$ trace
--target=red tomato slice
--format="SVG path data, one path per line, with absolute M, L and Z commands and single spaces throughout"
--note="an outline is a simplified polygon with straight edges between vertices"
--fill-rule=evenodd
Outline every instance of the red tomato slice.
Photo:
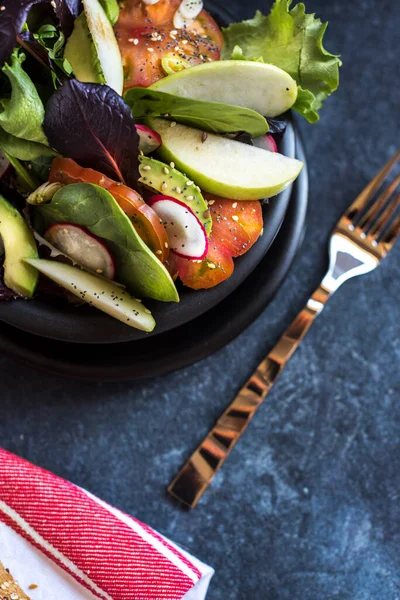
M 201 261 L 195 261 L 179 258 L 171 252 L 168 264 L 171 275 L 178 275 L 184 284 L 193 289 L 208 289 L 217 285 L 231 276 L 234 269 L 233 257 L 244 255 L 254 244 L 262 233 L 263 225 L 263 218 L 261 204 L 257 201 L 236 201 L 224 199 L 205 193 L 205 197 L 208 201 L 213 221 L 213 227 L 210 239 L 209 251 L 206 258 Z
M 167 234 L 160 219 L 153 209 L 145 203 L 141 196 L 135 191 L 128 187 L 115 181 L 92 169 L 80 167 L 74 160 L 66 158 L 54 158 L 49 178 L 49 182 L 59 182 L 65 185 L 84 182 L 96 184 L 108 190 L 131 221 L 141 238 L 163 263 L 167 261 L 169 254 L 169 243 Z
M 114 28 L 122 57 L 125 79 L 124 91 L 135 86 L 148 87 L 166 75 L 160 61 L 164 58 L 178 59 L 189 63 L 193 66 L 205 62 L 219 60 L 223 44 L 222 32 L 212 17 L 204 9 L 186 29 L 175 30 L 173 23 L 174 15 L 180 4 L 181 0 L 159 0 L 155 5 L 147 5 L 141 0 L 125 0 L 118 21 Z

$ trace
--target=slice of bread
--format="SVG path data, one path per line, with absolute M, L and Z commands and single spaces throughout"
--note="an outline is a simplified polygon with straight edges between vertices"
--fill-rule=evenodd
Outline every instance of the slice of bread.
M 25 594 L 14 579 L 8 569 L 4 567 L 0 561 L 0 600 L 31 600 L 30 597 Z

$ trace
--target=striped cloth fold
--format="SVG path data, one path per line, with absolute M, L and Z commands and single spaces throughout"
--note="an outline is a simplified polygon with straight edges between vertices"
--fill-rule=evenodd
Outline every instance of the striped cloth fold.
M 27 594 L 30 585 L 38 586 L 31 593 L 32 600 L 184 600 L 204 600 L 212 573 L 211 569 L 141 522 L 100 500 L 88 492 L 0 448 L 0 561 L 7 566 Z

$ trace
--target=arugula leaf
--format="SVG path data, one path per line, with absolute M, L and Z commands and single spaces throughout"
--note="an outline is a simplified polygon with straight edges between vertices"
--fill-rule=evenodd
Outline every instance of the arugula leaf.
M 118 275 L 118 280 L 127 286 L 129 290 L 141 297 L 147 297 L 166 302 L 180 301 L 172 279 L 167 270 L 141 239 L 130 220 L 122 210 L 109 192 L 97 185 L 86 183 L 68 185 L 59 190 L 54 196 L 51 202 L 38 206 L 35 210 L 43 219 L 46 227 L 54 223 L 68 222 L 85 227 L 94 235 L 102 239 L 110 249 L 117 263 Z
M 130 108 L 116 92 L 106 85 L 93 84 L 70 80 L 61 87 L 50 99 L 47 106 L 43 127 L 51 146 L 67 157 L 72 158 L 82 166 L 93 168 L 114 179 L 121 181 L 131 187 L 137 187 L 139 176 L 139 139 Z
M 319 119 L 318 112 L 326 98 L 337 89 L 339 82 L 339 68 L 342 64 L 338 56 L 330 53 L 323 46 L 323 39 L 328 23 L 323 23 L 312 14 L 306 14 L 304 4 L 300 3 L 290 9 L 293 0 L 276 0 L 269 15 L 265 17 L 259 10 L 253 19 L 234 24 L 224 29 L 225 44 L 222 58 L 229 58 L 253 60 L 261 60 L 275 65 L 286 71 L 297 81 L 299 88 L 298 99 L 293 108 L 312 122 Z
M 11 98 L 0 100 L 0 106 L 4 109 L 0 113 L 0 126 L 6 133 L 22 139 L 43 144 L 47 144 L 47 140 L 42 127 L 44 115 L 44 108 L 42 102 L 32 81 L 22 68 L 22 64 L 25 59 L 25 55 L 17 49 L 12 54 L 10 64 L 6 63 L 2 70 L 8 79 L 11 85 Z
M 211 102 L 179 97 L 171 94 L 149 89 L 139 88 L 131 88 L 124 96 L 126 103 L 131 107 L 133 117 L 141 119 L 148 117 L 164 117 L 168 114 L 168 119 L 205 131 L 220 134 L 226 134 L 240 132 L 247 132 L 253 137 L 264 135 L 268 130 L 268 125 L 266 119 L 253 110 L 217 102 Z
M 14 169 L 17 175 L 18 181 L 21 185 L 23 192 L 31 192 L 35 190 L 40 184 L 40 183 L 36 176 L 27 169 L 25 167 L 20 161 L 3 150 L 4 154 Z
M 17 35 L 20 33 L 27 18 L 30 8 L 35 4 L 43 2 L 45 0 L 2 0 L 1 4 L 3 8 L 1 12 L 0 25 L 0 66 L 2 66 L 9 58 L 16 44 Z
M 33 34 L 34 39 L 36 39 L 43 48 L 45 48 L 51 61 L 65 74 L 69 77 L 72 73 L 72 68 L 68 60 L 64 56 L 65 37 L 62 31 L 57 29 L 54 25 L 46 24 L 41 26 L 37 34 Z

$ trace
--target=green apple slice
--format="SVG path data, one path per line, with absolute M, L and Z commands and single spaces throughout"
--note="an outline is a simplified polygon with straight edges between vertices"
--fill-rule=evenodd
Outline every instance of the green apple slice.
M 83 270 L 81 268 L 55 261 L 43 259 L 25 259 L 25 263 L 33 267 L 59 285 L 90 305 L 95 307 L 131 327 L 149 332 L 155 328 L 155 321 L 149 310 L 144 307 L 142 303 L 129 295 L 127 291 L 116 283 Z
M 204 142 L 201 131 L 161 119 L 149 119 L 150 127 L 160 134 L 163 143 L 158 151 L 166 162 L 173 161 L 177 166 L 181 170 L 203 190 L 223 197 L 238 200 L 257 200 L 273 196 L 281 192 L 297 178 L 303 166 L 301 161 L 210 133 Z
M 297 96 L 297 85 L 294 79 L 287 73 L 274 65 L 247 61 L 226 60 L 203 64 L 183 70 L 158 81 L 150 88 L 183 97 L 218 102 L 240 106 L 253 110 L 266 117 L 274 117 L 285 112 L 295 103 Z

